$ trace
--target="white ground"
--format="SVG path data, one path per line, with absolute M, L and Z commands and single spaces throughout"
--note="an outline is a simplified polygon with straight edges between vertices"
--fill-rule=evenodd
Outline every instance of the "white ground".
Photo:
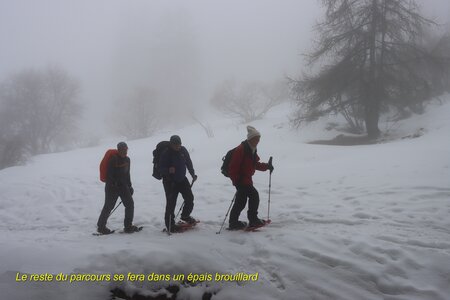
M 200 126 L 194 125 L 175 131 L 167 131 L 149 139 L 128 142 L 132 168 L 132 179 L 135 190 L 135 223 L 145 227 L 142 232 L 130 235 L 124 234 L 96 237 L 92 235 L 104 198 L 103 185 L 98 179 L 98 164 L 106 149 L 114 146 L 116 142 L 94 148 L 35 157 L 28 165 L 0 170 L 0 299 L 109 299 L 111 289 L 116 286 L 124 288 L 130 295 L 136 290 L 148 294 L 151 288 L 168 285 L 164 282 L 44 282 L 16 282 L 17 272 L 26 273 L 125 274 L 129 272 L 145 274 L 210 274 L 259 273 L 259 281 L 246 283 L 208 281 L 194 287 L 183 286 L 177 299 L 200 299 L 204 291 L 216 292 L 212 299 L 450 299 L 450 102 L 448 98 L 442 105 L 434 101 L 425 114 L 394 124 L 382 124 L 381 129 L 391 128 L 391 141 L 377 145 L 344 147 L 305 144 L 308 140 L 332 137 L 337 133 L 323 131 L 325 119 L 297 131 L 289 128 L 286 116 L 292 109 L 288 104 L 277 107 L 263 120 L 251 124 L 263 133 L 258 152 L 264 162 L 273 155 L 275 170 L 272 176 L 270 217 L 274 223 L 256 233 L 218 231 L 235 191 L 227 179 L 220 174 L 221 156 L 245 138 L 245 126 L 212 115 L 209 121 L 216 137 L 208 139 Z M 194 217 L 202 219 L 196 230 L 168 237 L 162 233 L 164 201 L 162 183 L 151 177 L 152 151 L 158 141 L 168 138 L 172 134 L 179 134 L 190 153 L 199 178 L 193 188 L 195 199 Z M 260 172 L 253 178 L 261 196 L 260 217 L 267 217 L 269 174 Z M 108 226 L 113 229 L 122 229 L 123 205 L 109 219 Z M 423 136 L 412 139 L 399 139 L 416 131 L 424 127 Z M 240 217 L 245 220 L 245 210 Z

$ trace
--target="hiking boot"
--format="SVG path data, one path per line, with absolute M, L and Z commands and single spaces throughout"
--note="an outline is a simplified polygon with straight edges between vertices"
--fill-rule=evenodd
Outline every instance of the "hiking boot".
M 177 233 L 182 231 L 182 230 L 181 226 L 174 224 L 172 226 L 171 224 L 170 233 Z
M 114 231 L 111 230 L 105 226 L 101 227 L 99 227 L 97 228 L 97 232 L 101 234 L 110 234 Z
M 249 227 L 260 227 L 265 225 L 266 223 L 265 221 L 260 219 L 255 219 L 257 220 L 254 220 L 249 223 Z
M 139 231 L 139 228 L 137 226 L 133 225 L 129 226 L 128 226 L 124 228 L 124 232 L 127 233 L 131 233 Z
M 233 222 L 229 224 L 229 229 L 232 230 L 239 230 L 245 228 L 247 225 L 247 223 L 242 221 L 236 221 L 238 222 Z
M 193 224 L 197 223 L 197 220 L 190 216 L 186 216 L 188 217 L 181 217 L 181 220 L 189 224 Z

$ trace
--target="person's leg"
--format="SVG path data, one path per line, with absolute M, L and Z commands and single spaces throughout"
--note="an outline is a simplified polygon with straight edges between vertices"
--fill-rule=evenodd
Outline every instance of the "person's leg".
M 250 224 L 254 224 L 259 222 L 258 213 L 258 209 L 260 200 L 259 199 L 259 195 L 258 191 L 253 187 L 255 186 L 251 186 L 248 191 L 249 200 L 247 215 Z
M 235 201 L 230 213 L 230 217 L 229 222 L 230 226 L 237 223 L 241 212 L 245 207 L 247 200 L 247 188 L 244 186 L 242 186 L 237 188 L 236 196 Z
M 164 189 L 165 189 L 166 198 L 165 219 L 165 224 L 167 229 L 172 228 L 174 224 L 175 226 L 174 217 L 174 212 L 175 210 L 178 193 L 178 191 L 174 182 L 163 180 Z
M 114 207 L 118 198 L 118 195 L 117 188 L 112 186 L 106 183 L 105 188 L 105 202 L 99 217 L 97 224 L 98 228 L 105 228 L 110 214 Z
M 134 213 L 134 201 L 130 192 L 128 188 L 124 187 L 123 187 L 119 189 L 119 194 L 124 205 L 125 209 L 124 226 L 125 228 L 129 228 L 131 227 L 133 223 Z
M 194 196 L 189 182 L 187 178 L 185 178 L 185 179 L 181 184 L 180 182 L 179 189 L 181 194 L 184 200 L 184 204 L 181 216 L 182 219 L 186 218 L 190 216 L 193 210 L 194 204 Z

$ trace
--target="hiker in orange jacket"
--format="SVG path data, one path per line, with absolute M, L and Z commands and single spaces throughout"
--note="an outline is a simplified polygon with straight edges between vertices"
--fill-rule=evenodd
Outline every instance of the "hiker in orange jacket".
M 108 163 L 107 174 L 105 188 L 105 202 L 97 223 L 97 231 L 101 234 L 108 234 L 113 232 L 110 229 L 106 227 L 106 224 L 111 212 L 117 201 L 118 197 L 120 197 L 125 207 L 124 232 L 129 233 L 138 231 L 138 228 L 132 224 L 134 213 L 134 202 L 132 196 L 134 192 L 131 182 L 130 175 L 130 159 L 127 155 L 128 146 L 124 141 L 117 144 L 118 155 L 112 155 Z

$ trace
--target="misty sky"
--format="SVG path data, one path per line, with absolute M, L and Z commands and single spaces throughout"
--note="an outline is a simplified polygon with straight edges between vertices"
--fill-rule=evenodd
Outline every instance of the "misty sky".
M 115 0 L 28 0 L 0 0 L 0 79 L 26 68 L 42 68 L 52 64 L 60 66 L 80 80 L 82 91 L 81 97 L 87 108 L 87 119 L 91 120 L 103 110 L 99 104 L 106 105 L 115 99 L 126 97 L 134 87 L 145 86 L 161 90 L 162 96 L 173 101 L 203 103 L 207 101 L 216 85 L 226 79 L 249 80 L 274 80 L 286 75 L 294 76 L 301 73 L 302 60 L 301 53 L 307 52 L 311 48 L 312 27 L 324 14 L 317 0 L 179 0 L 144 0 L 123 1 Z M 424 10 L 428 17 L 437 17 L 442 24 L 450 20 L 450 0 L 423 0 Z

